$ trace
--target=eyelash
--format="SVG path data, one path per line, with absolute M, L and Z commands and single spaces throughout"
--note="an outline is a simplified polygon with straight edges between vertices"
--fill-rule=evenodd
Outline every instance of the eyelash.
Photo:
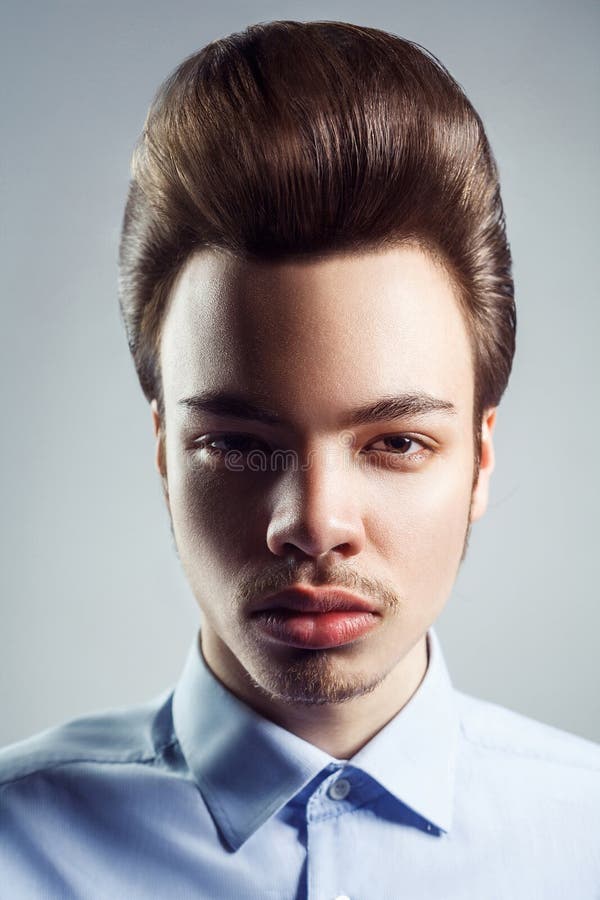
M 234 452 L 249 453 L 269 446 L 264 442 L 247 434 L 231 433 L 223 433 L 219 434 L 208 435 L 193 442 L 195 450 L 204 450 L 214 458 L 221 459 L 226 456 L 228 452 Z M 424 441 L 415 435 L 404 433 L 396 433 L 377 438 L 372 444 L 388 441 L 402 439 L 407 440 L 414 444 L 420 445 L 420 451 L 407 454 L 398 451 L 374 450 L 375 453 L 398 459 L 409 464 L 419 463 L 434 452 L 432 448 L 427 446 Z M 209 445 L 214 442 L 227 440 L 231 443 L 242 442 L 254 443 L 259 446 L 242 450 L 234 447 L 227 450 L 219 450 Z
M 402 439 L 410 441 L 413 444 L 417 444 L 421 447 L 420 451 L 408 454 L 395 451 L 389 451 L 393 456 L 397 456 L 403 459 L 407 459 L 413 461 L 417 460 L 419 461 L 433 451 L 429 448 L 425 443 L 415 436 L 401 433 L 382 437 L 373 443 L 377 443 L 397 439 Z M 385 451 L 374 451 L 377 452 L 387 452 Z

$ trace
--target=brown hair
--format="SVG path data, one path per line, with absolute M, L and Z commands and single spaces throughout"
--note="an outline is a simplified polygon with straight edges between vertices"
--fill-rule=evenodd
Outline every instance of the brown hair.
M 174 278 L 190 255 L 200 247 L 213 247 L 262 260 L 328 252 L 370 250 L 401 243 L 417 243 L 443 262 L 453 280 L 472 342 L 475 371 L 476 458 L 479 462 L 479 427 L 483 411 L 499 402 L 508 381 L 514 353 L 516 321 L 510 259 L 496 165 L 479 116 L 446 68 L 422 46 L 383 31 L 347 23 L 278 21 L 258 24 L 210 44 L 183 61 L 159 88 L 133 156 L 132 173 L 120 244 L 120 306 L 141 387 L 149 401 L 156 397 L 161 417 L 165 417 L 159 362 L 160 331 Z

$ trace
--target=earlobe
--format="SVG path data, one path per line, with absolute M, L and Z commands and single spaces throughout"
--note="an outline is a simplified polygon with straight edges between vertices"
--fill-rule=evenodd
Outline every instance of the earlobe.
M 161 427 L 161 422 L 156 399 L 152 399 L 150 405 L 152 416 L 153 428 L 155 436 L 158 436 L 159 431 Z
M 485 512 L 488 504 L 490 479 L 495 466 L 495 458 L 493 442 L 493 435 L 496 419 L 496 408 L 489 408 L 484 412 L 481 429 L 481 446 L 480 463 L 478 477 L 473 491 L 471 505 L 470 521 L 473 522 L 479 519 Z
M 161 419 L 158 410 L 157 399 L 153 399 L 150 404 L 151 408 L 154 434 L 156 439 L 155 452 L 155 467 L 162 479 L 165 496 L 168 497 L 168 493 L 164 439 L 164 431 Z

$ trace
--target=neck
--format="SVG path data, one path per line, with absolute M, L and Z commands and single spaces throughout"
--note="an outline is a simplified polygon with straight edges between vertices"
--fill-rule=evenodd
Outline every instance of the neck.
M 426 634 L 421 638 L 372 691 L 340 703 L 290 703 L 259 691 L 250 683 L 247 672 L 232 654 L 230 659 L 235 662 L 235 666 L 223 665 L 223 658 L 218 651 L 218 646 L 225 647 L 211 629 L 202 626 L 202 652 L 207 664 L 215 675 L 231 692 L 261 715 L 338 759 L 348 760 L 375 736 L 408 702 L 421 684 L 427 670 L 428 658 Z

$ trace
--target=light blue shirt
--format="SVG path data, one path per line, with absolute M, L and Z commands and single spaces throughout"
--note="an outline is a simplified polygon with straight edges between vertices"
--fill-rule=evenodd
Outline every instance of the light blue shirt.
M 206 898 L 210 900 L 340 900 L 598 900 L 600 896 L 600 746 L 453 689 L 435 630 L 428 630 L 429 665 L 423 681 L 406 706 L 349 761 L 338 760 L 259 715 L 229 692 L 207 667 L 195 638 L 178 684 L 148 704 L 77 719 L 0 751 L 0 897 L 15 900 L 23 898 L 124 898 Z

